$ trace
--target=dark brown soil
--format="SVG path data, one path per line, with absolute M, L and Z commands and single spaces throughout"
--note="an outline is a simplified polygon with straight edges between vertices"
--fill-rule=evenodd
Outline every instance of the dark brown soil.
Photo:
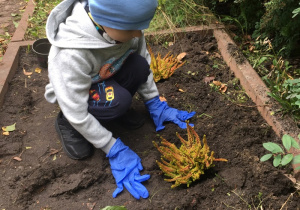
M 144 183 L 150 194 L 148 199 L 135 200 L 125 189 L 117 198 L 112 198 L 112 193 L 116 187 L 114 179 L 111 173 L 108 160 L 102 150 L 97 150 L 91 158 L 81 161 L 70 160 L 64 153 L 54 128 L 54 122 L 59 109 L 57 105 L 47 103 L 43 97 L 44 87 L 48 80 L 46 68 L 40 73 L 33 72 L 38 65 L 36 57 L 32 52 L 26 53 L 26 48 L 22 48 L 20 56 L 20 65 L 16 74 L 10 85 L 0 115 L 0 127 L 16 123 L 16 130 L 11 132 L 9 136 L 0 135 L 0 148 L 1 170 L 0 205 L 1 209 L 100 209 L 106 206 L 124 205 L 128 209 L 281 209 L 300 209 L 300 197 L 290 180 L 279 170 L 273 167 L 271 162 L 261 163 L 258 159 L 266 152 L 262 146 L 263 142 L 279 140 L 257 111 L 255 104 L 251 102 L 243 92 L 234 76 L 223 61 L 218 51 L 216 42 L 213 37 L 203 37 L 196 33 L 190 33 L 168 48 L 157 46 L 152 47 L 154 52 L 160 51 L 163 55 L 170 51 L 176 55 L 182 52 L 187 52 L 187 63 L 182 67 L 168 80 L 157 83 L 161 95 L 167 99 L 169 106 L 184 110 L 198 112 L 190 121 L 201 138 L 205 133 L 211 150 L 215 152 L 217 158 L 227 158 L 228 162 L 216 162 L 215 167 L 210 169 L 188 188 L 184 185 L 171 189 L 172 183 L 164 182 L 164 177 L 155 161 L 160 159 L 160 154 L 153 145 L 152 141 L 160 142 L 159 134 L 169 141 L 179 145 L 179 140 L 174 133 L 178 132 L 185 137 L 186 131 L 171 123 L 167 124 L 165 130 L 157 133 L 153 124 L 143 104 L 138 96 L 134 97 L 133 106 L 139 111 L 144 113 L 147 118 L 145 125 L 137 130 L 131 131 L 120 128 L 112 128 L 115 137 L 118 137 L 141 157 L 144 168 L 143 174 L 151 174 L 150 180 Z M 217 81 L 227 84 L 228 88 L 224 95 L 210 85 L 211 81 L 207 80 L 206 76 L 214 76 Z M 23 74 L 23 68 L 34 73 L 29 77 Z M 12 159 L 19 156 L 19 160 Z M 283 171 L 288 172 L 289 168 Z

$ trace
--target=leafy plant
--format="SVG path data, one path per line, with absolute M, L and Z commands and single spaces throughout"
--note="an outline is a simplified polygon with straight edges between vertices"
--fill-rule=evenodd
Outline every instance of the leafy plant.
M 203 0 L 158 0 L 158 7 L 155 15 L 153 20 L 150 25 L 150 28 L 146 31 L 154 31 L 166 29 L 183 27 L 190 26 L 200 25 L 205 24 L 207 25 L 215 19 L 215 18 L 209 10 L 203 3 Z
M 268 160 L 273 157 L 273 165 L 274 167 L 283 166 L 287 165 L 293 161 L 294 164 L 300 163 L 300 155 L 294 156 L 293 155 L 293 154 L 289 152 L 291 148 L 300 149 L 299 145 L 295 139 L 289 135 L 285 134 L 282 138 L 282 143 L 284 147 L 284 150 L 279 144 L 271 142 L 263 143 L 263 147 L 267 150 L 271 152 L 261 157 L 260 161 L 263 162 Z M 300 170 L 300 167 L 297 167 L 296 170 Z M 299 133 L 298 138 L 300 138 L 300 134 Z
M 298 8 L 297 8 L 292 11 L 293 15 L 292 18 L 295 18 L 299 13 L 300 15 L 300 7 Z M 300 6 L 300 3 L 299 4 Z
M 299 71 L 292 68 L 292 65 L 279 54 L 286 49 L 282 48 L 278 53 L 273 47 L 271 41 L 267 38 L 264 39 L 257 39 L 254 46 L 255 46 L 252 52 L 248 51 L 244 51 L 246 54 L 249 61 L 253 67 L 257 72 L 266 84 L 270 90 L 269 96 L 275 99 L 283 107 L 279 110 L 283 114 L 290 114 L 296 121 L 300 119 L 300 113 L 299 106 L 294 103 L 299 103 L 297 97 L 300 94 L 299 89 L 297 93 L 297 83 L 299 83 L 299 79 L 293 79 L 293 77 L 299 77 Z M 293 81 L 293 85 L 292 86 L 291 81 Z
M 256 29 L 253 34 L 253 37 L 257 37 L 260 36 L 264 37 L 268 37 L 272 39 L 272 43 L 274 47 L 277 51 L 285 46 L 286 50 L 281 52 L 288 57 L 294 53 L 299 53 L 297 48 L 300 37 L 300 33 L 296 26 L 300 25 L 300 18 L 295 16 L 297 14 L 297 8 L 300 1 L 290 0 L 268 0 L 263 3 L 265 7 L 265 12 L 261 18 L 259 22 L 257 22 Z M 293 13 L 295 10 L 294 17 L 293 19 Z
M 150 67 L 153 72 L 154 81 L 157 82 L 162 79 L 167 79 L 172 76 L 176 69 L 177 69 L 182 66 L 185 62 L 186 61 L 183 62 L 177 59 L 174 55 L 170 55 L 170 52 L 166 54 L 163 58 L 161 56 L 159 52 L 156 58 L 150 47 L 148 47 L 149 52 L 151 57 L 151 62 Z
M 283 84 L 273 86 L 272 92 L 268 94 L 276 100 L 282 107 L 281 112 L 282 110 L 283 114 L 287 113 L 290 113 L 292 117 L 296 120 L 300 120 L 300 79 L 288 79 L 283 82 Z
M 283 87 L 285 87 L 287 91 L 286 95 L 287 93 L 286 99 L 289 99 L 291 103 L 292 106 L 295 106 L 295 109 L 300 109 L 300 79 L 289 79 L 284 82 Z
M 253 43 L 252 47 L 253 51 L 243 51 L 248 57 L 249 60 L 253 67 L 258 73 L 261 77 L 266 77 L 270 79 L 276 83 L 277 84 L 282 83 L 285 79 L 289 77 L 288 73 L 289 73 L 291 67 L 289 64 L 289 62 L 284 60 L 280 54 L 287 49 L 283 48 L 278 51 L 275 50 L 272 44 L 272 43 L 268 37 L 267 37 L 263 39 L 261 38 L 257 38 L 255 42 Z
M 158 165 L 163 172 L 167 176 L 171 178 L 165 179 L 165 181 L 170 182 L 175 182 L 170 188 L 174 188 L 182 184 L 186 184 L 188 188 L 193 181 L 200 179 L 201 174 L 204 174 L 204 171 L 214 166 L 214 161 L 227 161 L 226 159 L 214 157 L 214 152 L 210 150 L 207 144 L 206 136 L 203 137 L 202 144 L 199 137 L 193 128 L 187 123 L 187 133 L 188 137 L 187 141 L 182 138 L 177 132 L 176 134 L 182 144 L 179 149 L 172 143 L 168 142 L 165 138 L 161 137 L 162 141 L 161 142 L 162 146 L 158 146 L 158 144 L 153 141 L 154 145 L 162 155 L 161 161 L 156 161 Z

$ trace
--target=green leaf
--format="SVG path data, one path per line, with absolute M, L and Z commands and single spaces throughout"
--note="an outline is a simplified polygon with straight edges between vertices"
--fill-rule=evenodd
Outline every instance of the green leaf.
M 273 165 L 276 167 L 280 165 L 281 163 L 282 158 L 281 154 L 279 154 L 275 156 L 273 161 Z
M 267 154 L 263 156 L 260 158 L 261 163 L 262 162 L 269 160 L 272 156 L 272 154 Z
M 263 57 L 258 61 L 258 65 L 259 65 L 268 59 L 267 57 Z
M 282 159 L 281 164 L 284 166 L 290 163 L 293 159 L 293 154 L 289 154 L 285 155 Z
M 13 23 L 16 29 L 18 27 L 19 23 L 15 21 L 13 21 Z
M 13 124 L 8 126 L 6 126 L 2 127 L 3 132 L 4 131 L 6 131 L 10 132 L 15 130 L 16 128 L 15 127 L 16 123 Z
M 123 206 L 105 206 L 107 207 L 100 209 L 103 210 L 128 210 Z
M 300 166 L 296 168 L 294 169 L 296 170 L 300 170 Z
M 263 143 L 263 147 L 269 151 L 273 153 L 283 153 L 283 151 L 281 147 L 277 144 L 272 142 L 266 142 L 268 143 Z
M 273 164 L 275 167 L 279 166 L 281 162 L 281 155 L 278 155 L 274 157 Z
M 286 134 L 284 134 L 282 138 L 282 140 L 283 144 L 287 151 L 291 148 L 291 142 L 292 140 L 291 139 L 292 137 Z
M 295 164 L 300 163 L 300 155 L 298 155 L 294 157 L 293 162 Z
M 292 147 L 297 148 L 295 149 L 300 149 L 300 147 L 297 141 L 293 138 L 292 137 L 291 142 Z

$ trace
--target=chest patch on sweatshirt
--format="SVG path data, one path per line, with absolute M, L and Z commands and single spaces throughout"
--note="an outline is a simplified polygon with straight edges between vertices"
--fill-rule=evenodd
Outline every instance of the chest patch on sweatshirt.
M 122 65 L 128 57 L 131 54 L 135 52 L 135 50 L 130 49 L 123 55 L 119 58 L 114 58 L 116 57 L 111 58 L 105 62 L 105 64 L 100 68 L 99 72 L 100 73 L 92 78 L 92 82 L 93 84 L 107 79 L 111 77 L 120 69 Z

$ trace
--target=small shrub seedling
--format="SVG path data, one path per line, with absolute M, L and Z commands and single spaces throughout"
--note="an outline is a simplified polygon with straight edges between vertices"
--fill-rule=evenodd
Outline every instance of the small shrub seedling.
M 159 52 L 156 58 L 150 47 L 148 47 L 149 53 L 151 57 L 151 61 L 150 68 L 153 72 L 154 81 L 157 82 L 162 79 L 167 79 L 172 76 L 176 69 L 177 69 L 183 65 L 186 61 L 184 61 L 182 62 L 172 55 L 170 55 L 170 52 L 166 54 L 163 58 L 161 56 Z
M 161 142 L 162 146 L 158 146 L 156 142 L 152 141 L 154 145 L 162 155 L 161 161 L 156 161 L 158 165 L 164 174 L 170 178 L 164 181 L 171 182 L 175 182 L 170 188 L 174 188 L 182 184 L 186 184 L 188 188 L 193 181 L 200 179 L 200 175 L 205 173 L 204 171 L 214 166 L 214 161 L 227 161 L 226 159 L 214 157 L 214 152 L 210 150 L 207 144 L 206 136 L 204 134 L 203 141 L 203 145 L 202 145 L 199 137 L 193 128 L 187 123 L 187 129 L 188 141 L 184 140 L 177 132 L 176 134 L 182 144 L 179 149 L 172 143 L 161 137 L 162 141 Z
M 284 81 L 283 86 L 286 90 L 287 91 L 286 95 L 286 99 L 289 100 L 290 103 L 293 108 L 294 111 L 299 110 L 300 106 L 300 78 L 296 79 L 288 79 Z
M 274 167 L 283 166 L 293 162 L 295 164 L 300 163 L 300 155 L 295 156 L 294 157 L 292 153 L 289 153 L 289 151 L 292 147 L 296 149 L 300 149 L 299 145 L 295 139 L 289 135 L 285 134 L 282 138 L 282 142 L 284 147 L 284 149 L 278 144 L 271 142 L 263 143 L 263 147 L 267 150 L 272 152 L 261 157 L 260 161 L 263 162 L 268 160 L 273 157 L 274 157 L 273 161 L 273 165 Z M 297 167 L 296 170 L 300 170 L 300 167 Z M 297 137 L 300 138 L 300 135 Z

